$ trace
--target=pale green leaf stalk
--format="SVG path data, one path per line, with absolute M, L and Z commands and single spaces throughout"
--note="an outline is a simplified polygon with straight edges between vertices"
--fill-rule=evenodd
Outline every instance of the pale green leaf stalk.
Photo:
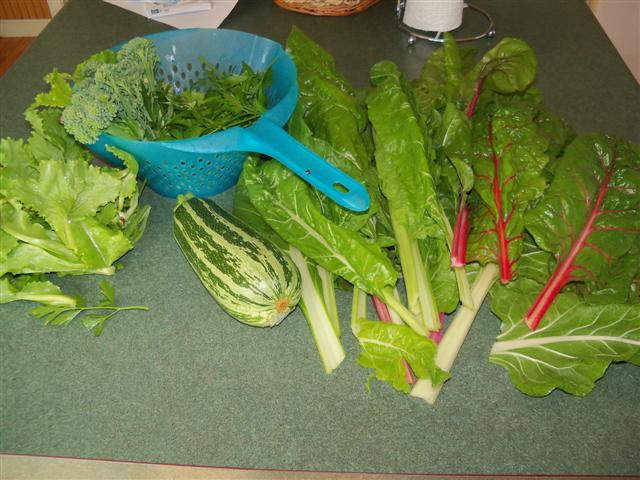
M 290 246 L 288 252 L 300 272 L 302 283 L 302 294 L 299 305 L 304 314 L 311 331 L 324 368 L 327 373 L 333 372 L 342 362 L 346 355 L 336 330 L 337 317 L 335 305 L 335 294 L 331 288 L 333 299 L 333 308 L 329 307 L 332 301 L 326 302 L 322 285 L 318 286 L 314 280 L 310 269 L 314 268 L 296 247 Z M 336 316 L 332 318 L 332 311 Z
M 473 302 L 476 307 L 471 309 L 461 305 L 457 311 L 451 324 L 445 331 L 436 353 L 436 366 L 446 372 L 450 372 L 461 347 L 482 304 L 491 287 L 498 277 L 498 268 L 496 264 L 489 263 L 478 273 L 471 290 Z M 410 394 L 415 397 L 421 398 L 430 404 L 434 404 L 441 391 L 443 384 L 433 385 L 430 379 L 420 379 L 415 384 Z
M 341 330 L 335 294 L 334 275 L 329 271 L 320 266 L 316 265 L 316 272 L 319 278 L 323 298 L 325 306 L 335 332 L 338 337 L 341 335 Z
M 367 293 L 363 290 L 354 286 L 352 299 L 351 322 L 351 328 L 353 335 L 357 338 L 359 333 L 362 320 L 367 318 Z

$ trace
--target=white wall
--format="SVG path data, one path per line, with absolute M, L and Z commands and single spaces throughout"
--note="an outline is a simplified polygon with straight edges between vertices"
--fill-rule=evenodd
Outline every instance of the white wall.
M 588 3 L 596 17 L 631 71 L 640 84 L 640 0 L 589 0 Z

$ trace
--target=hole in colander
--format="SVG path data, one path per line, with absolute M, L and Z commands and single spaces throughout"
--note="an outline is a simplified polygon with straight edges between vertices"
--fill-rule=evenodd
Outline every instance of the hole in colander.
M 186 164 L 185 160 L 181 160 L 180 163 L 180 165 L 185 166 L 183 165 L 187 165 Z
M 175 85 L 175 86 L 179 88 L 181 86 L 181 82 L 178 80 L 176 80 Z
M 201 157 L 200 157 L 197 159 L 198 163 L 201 163 L 205 160 Z
M 212 164 L 211 160 L 207 161 L 207 166 L 211 166 Z
M 158 74 L 161 76 L 164 76 L 165 75 L 165 71 L 161 68 L 158 70 Z
M 167 74 L 167 80 L 170 82 L 174 81 L 173 80 L 173 75 L 169 74 L 168 76 Z
M 188 63 L 187 66 L 187 70 L 189 71 L 193 70 L 191 69 L 193 68 L 191 63 Z
M 186 79 L 186 72 L 184 71 L 183 70 L 180 74 L 180 75 L 183 80 Z
M 172 70 L 175 74 L 176 72 L 177 74 L 178 68 L 176 64 L 173 64 L 172 66 Z

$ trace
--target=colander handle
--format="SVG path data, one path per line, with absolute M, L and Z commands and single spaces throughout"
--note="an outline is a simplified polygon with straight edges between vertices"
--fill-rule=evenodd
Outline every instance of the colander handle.
M 279 126 L 266 118 L 262 117 L 246 130 L 253 144 L 251 150 L 271 156 L 340 205 L 348 209 L 359 212 L 367 210 L 371 204 L 367 190 L 361 184 L 345 173 L 329 163 L 297 141 Z

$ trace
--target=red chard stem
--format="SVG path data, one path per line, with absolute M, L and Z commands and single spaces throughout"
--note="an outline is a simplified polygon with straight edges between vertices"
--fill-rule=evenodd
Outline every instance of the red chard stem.
M 454 229 L 453 238 L 453 244 L 451 252 L 451 266 L 455 268 L 458 267 L 464 267 L 466 264 L 466 255 L 469 227 L 469 209 L 466 201 L 466 197 L 463 195 L 460 202 L 460 206 Z
M 472 118 L 479 98 L 482 91 L 483 86 L 485 78 L 481 76 L 476 82 L 474 90 L 474 95 L 471 100 L 468 106 L 466 113 L 467 118 Z
M 581 251 L 585 247 L 593 248 L 587 240 L 589 236 L 594 230 L 594 223 L 598 216 L 603 213 L 602 206 L 606 194 L 609 188 L 609 182 L 615 168 L 615 161 L 614 160 L 608 168 L 606 174 L 599 187 L 595 203 L 579 235 L 572 245 L 566 258 L 558 264 L 552 275 L 542 290 L 525 316 L 525 322 L 531 330 L 535 330 L 549 308 L 558 293 L 571 279 L 571 272 L 582 267 L 575 265 L 576 258 Z M 615 159 L 615 150 L 613 157 Z
M 490 121 L 488 134 L 490 147 L 492 152 L 492 156 L 494 169 L 492 183 L 493 195 L 496 208 L 495 221 L 495 229 L 498 240 L 498 250 L 497 254 L 500 273 L 500 280 L 502 284 L 506 284 L 513 279 L 511 264 L 509 259 L 508 242 L 506 231 L 507 222 L 505 222 L 502 201 L 502 189 L 500 181 L 500 163 L 501 159 L 497 155 L 493 146 L 493 137 L 492 124 Z

